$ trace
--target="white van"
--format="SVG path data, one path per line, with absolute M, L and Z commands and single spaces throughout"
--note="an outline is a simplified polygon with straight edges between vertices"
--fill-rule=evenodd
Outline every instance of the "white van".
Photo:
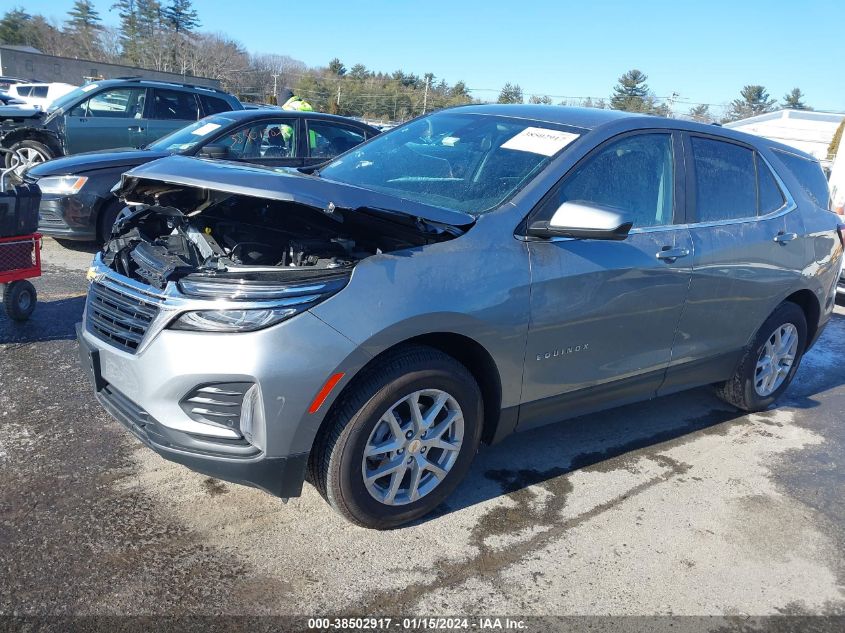
M 29 105 L 38 107 L 42 109 L 46 109 L 52 101 L 68 93 L 77 88 L 77 86 L 59 82 L 54 83 L 22 83 L 10 85 L 8 92 L 12 96 L 26 102 Z

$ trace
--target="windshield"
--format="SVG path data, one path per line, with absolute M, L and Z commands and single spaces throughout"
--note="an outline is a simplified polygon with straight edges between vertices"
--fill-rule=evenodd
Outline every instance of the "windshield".
M 219 130 L 232 124 L 235 120 L 219 115 L 213 115 L 192 123 L 169 134 L 148 145 L 146 149 L 171 152 L 185 152 L 192 149 L 207 139 Z
M 577 138 L 578 134 L 549 123 L 503 117 L 446 111 L 415 120 L 397 128 L 342 156 L 319 171 L 319 175 L 327 179 L 368 188 L 411 200 L 478 215 L 498 206 L 545 167 L 552 157 Z

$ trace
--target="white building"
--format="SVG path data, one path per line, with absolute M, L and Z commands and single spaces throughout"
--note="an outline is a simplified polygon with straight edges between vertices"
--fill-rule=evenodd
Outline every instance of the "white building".
M 845 117 L 845 113 L 838 113 L 801 110 L 784 109 L 724 124 L 725 127 L 771 139 L 799 149 L 812 155 L 820 160 L 824 166 L 829 166 L 828 147 L 837 128 Z

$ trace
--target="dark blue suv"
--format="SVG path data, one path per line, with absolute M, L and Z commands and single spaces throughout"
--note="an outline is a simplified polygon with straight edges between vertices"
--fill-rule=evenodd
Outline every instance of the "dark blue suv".
M 170 132 L 212 114 L 244 108 L 235 97 L 217 89 L 188 84 L 126 78 L 91 82 L 53 101 L 44 112 L 37 109 L 18 109 L 0 123 L 0 146 L 12 150 L 6 159 L 6 167 L 19 167 L 19 172 L 58 156 L 123 147 L 142 147 Z

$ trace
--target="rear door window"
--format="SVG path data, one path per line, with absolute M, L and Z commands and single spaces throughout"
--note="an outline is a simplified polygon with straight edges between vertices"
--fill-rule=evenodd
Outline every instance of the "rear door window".
M 330 158 L 347 151 L 366 140 L 363 132 L 346 125 L 326 121 L 308 120 L 309 157 L 316 158 Z
M 779 150 L 773 150 L 777 156 L 795 176 L 801 186 L 813 202 L 818 206 L 825 209 L 829 208 L 829 195 L 828 183 L 819 163 L 813 160 L 809 160 L 794 154 Z
M 695 206 L 698 222 L 708 222 L 755 217 L 757 213 L 757 188 L 755 162 L 755 154 L 752 150 L 735 144 L 702 137 L 692 136 L 691 141 L 693 155 L 695 186 Z
M 155 92 L 152 118 L 162 120 L 197 120 L 199 117 L 198 106 L 194 93 L 171 90 L 156 89 Z

